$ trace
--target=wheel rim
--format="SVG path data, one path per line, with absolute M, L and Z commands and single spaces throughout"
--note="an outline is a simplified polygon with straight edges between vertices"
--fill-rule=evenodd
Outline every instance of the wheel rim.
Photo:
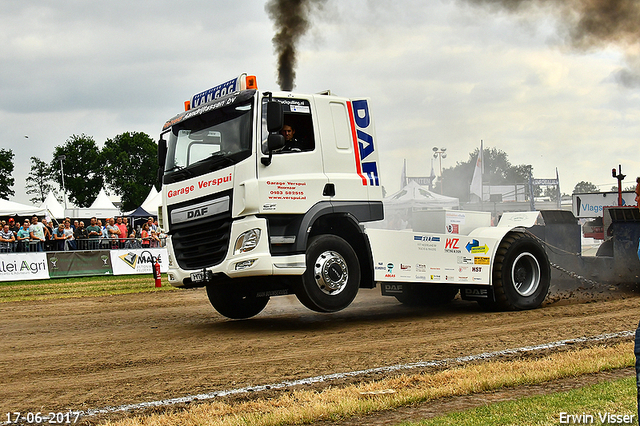
M 314 265 L 314 277 L 316 284 L 321 291 L 328 295 L 336 295 L 342 292 L 346 287 L 349 277 L 347 264 L 344 258 L 338 253 L 334 251 L 324 251 L 317 259 Z
M 530 296 L 539 288 L 541 273 L 539 263 L 535 256 L 530 253 L 525 252 L 516 257 L 511 270 L 511 278 L 516 292 L 522 296 Z

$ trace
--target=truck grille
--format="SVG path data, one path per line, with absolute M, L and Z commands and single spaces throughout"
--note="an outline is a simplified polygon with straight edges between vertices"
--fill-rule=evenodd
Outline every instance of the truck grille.
M 183 269 L 191 270 L 214 266 L 222 262 L 226 255 L 229 244 L 230 233 L 231 229 L 231 219 L 229 215 L 228 217 L 195 222 L 189 227 L 182 226 L 172 232 L 172 243 L 177 263 Z
M 210 207 L 215 206 L 218 200 L 228 199 L 224 204 L 217 204 L 225 207 L 219 210 L 219 214 L 193 219 L 182 220 L 170 223 L 170 231 L 175 259 L 180 268 L 188 270 L 202 269 L 220 264 L 225 258 L 228 250 L 232 220 L 229 207 L 231 203 L 231 190 L 172 206 L 169 212 L 169 217 L 175 219 L 181 215 L 172 213 L 182 211 L 189 206 L 194 206 L 204 203 Z

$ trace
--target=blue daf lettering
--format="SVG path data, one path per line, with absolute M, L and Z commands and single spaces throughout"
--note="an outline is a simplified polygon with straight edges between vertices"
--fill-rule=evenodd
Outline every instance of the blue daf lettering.
M 356 132 L 358 141 L 359 153 L 361 164 L 361 170 L 363 174 L 367 175 L 370 185 L 375 186 L 379 186 L 379 178 L 377 164 L 375 161 L 363 162 L 367 157 L 374 152 L 375 148 L 374 143 L 373 136 L 365 132 L 364 129 L 368 128 L 371 123 L 371 119 L 369 113 L 367 100 L 358 100 L 352 102 L 354 113 L 354 121 L 359 128 Z

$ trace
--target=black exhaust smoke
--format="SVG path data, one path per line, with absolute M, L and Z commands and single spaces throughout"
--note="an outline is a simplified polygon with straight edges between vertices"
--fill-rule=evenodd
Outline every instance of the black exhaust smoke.
M 640 86 L 640 61 L 638 51 L 640 40 L 640 1 L 635 0 L 487 0 L 462 0 L 469 4 L 484 6 L 493 11 L 503 10 L 513 13 L 525 13 L 533 8 L 540 8 L 549 9 L 559 16 L 562 33 L 566 36 L 568 43 L 572 48 L 584 51 L 614 45 L 627 48 L 626 57 L 629 69 L 619 71 L 616 76 L 619 82 L 627 87 Z
M 276 29 L 276 33 L 272 40 L 277 58 L 278 63 L 277 68 L 278 76 L 277 81 L 281 90 L 290 91 L 295 87 L 295 70 L 297 62 L 296 51 L 297 44 L 300 38 L 306 33 L 310 26 L 310 16 L 314 8 L 321 8 L 327 0 L 270 0 L 265 6 L 265 10 L 273 22 Z

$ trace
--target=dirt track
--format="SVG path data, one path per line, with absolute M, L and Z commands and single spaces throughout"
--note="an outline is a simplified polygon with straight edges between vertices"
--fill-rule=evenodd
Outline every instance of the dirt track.
M 542 343 L 564 339 L 635 329 L 639 319 L 638 296 L 634 293 L 611 300 L 582 303 L 571 299 L 549 304 L 543 308 L 531 311 L 504 313 L 483 312 L 476 304 L 457 300 L 449 307 L 438 309 L 407 308 L 392 298 L 379 296 L 379 290 L 364 290 L 347 310 L 329 315 L 313 313 L 303 308 L 293 296 L 274 298 L 260 315 L 248 321 L 232 321 L 218 315 L 209 304 L 203 289 L 172 292 L 35 302 L 0 303 L 0 414 L 10 412 L 83 410 L 163 399 L 314 376 L 424 360 L 435 360 Z

